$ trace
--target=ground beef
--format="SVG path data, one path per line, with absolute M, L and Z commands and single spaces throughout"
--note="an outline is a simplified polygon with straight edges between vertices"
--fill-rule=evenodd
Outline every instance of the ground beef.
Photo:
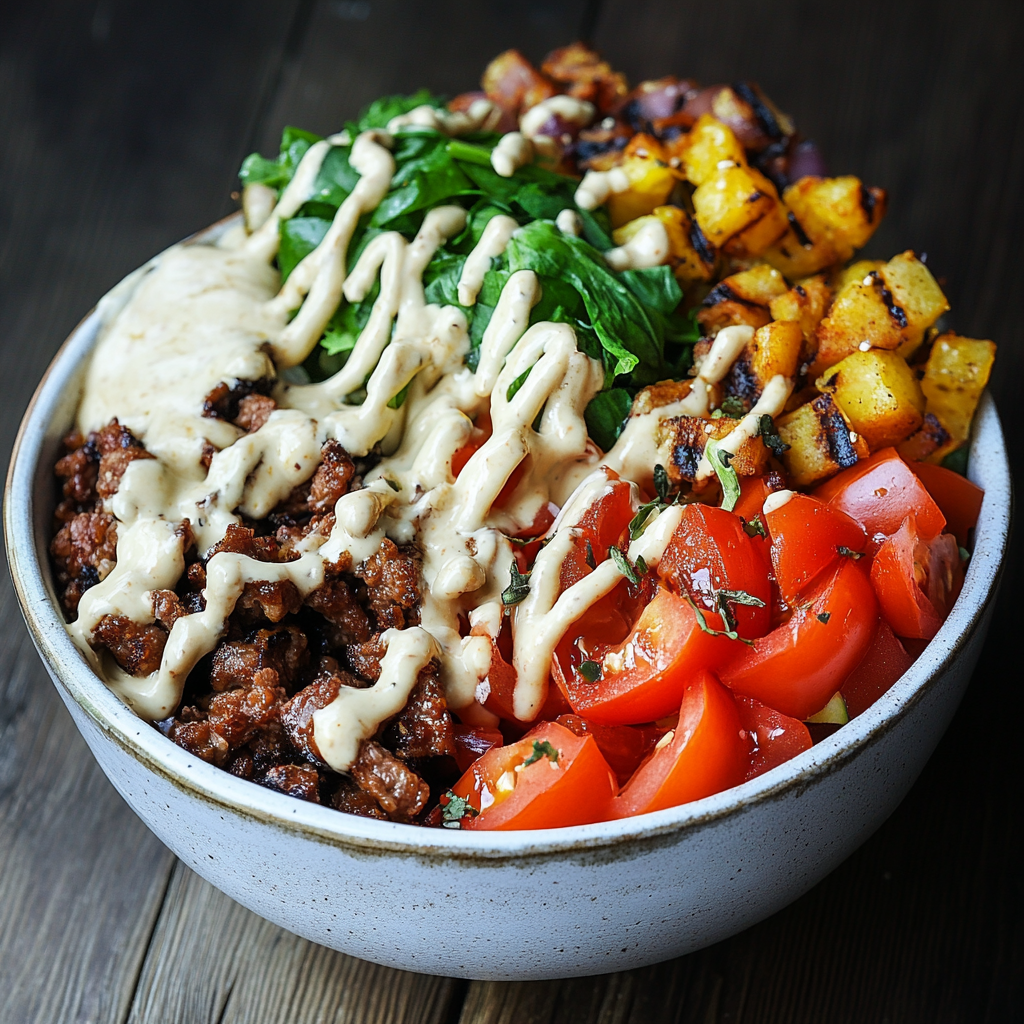
M 326 566 L 323 583 L 304 598 L 291 580 L 247 582 L 215 648 L 190 672 L 181 708 L 157 726 L 171 740 L 200 759 L 274 791 L 363 816 L 396 821 L 423 821 L 430 800 L 455 780 L 453 729 L 435 661 L 423 669 L 405 708 L 362 745 L 349 775 L 336 773 L 324 763 L 313 738 L 313 714 L 335 700 L 342 687 L 365 688 L 379 678 L 385 629 L 406 627 L 418 621 L 420 567 L 416 553 L 385 540 L 376 554 L 356 567 L 347 555 Z M 204 610 L 208 560 L 225 551 L 273 565 L 293 561 L 319 536 L 326 540 L 334 526 L 334 504 L 358 484 L 367 464 L 357 467 L 343 447 L 333 440 L 323 445 L 319 467 L 266 520 L 230 525 L 223 538 L 200 558 L 188 521 L 179 526 L 186 569 L 175 588 L 152 592 L 153 623 L 138 624 L 121 615 L 107 615 L 98 624 L 90 641 L 135 676 L 157 672 L 168 637 L 178 618 Z M 71 616 L 83 592 L 106 576 L 116 563 L 117 523 L 103 508 L 132 461 L 152 456 L 117 420 L 87 438 L 69 434 L 55 469 L 61 490 L 51 551 L 61 600 Z M 229 420 L 248 432 L 260 429 L 276 406 L 263 385 L 239 383 L 217 387 L 207 398 L 205 414 Z
M 165 629 L 156 624 L 141 625 L 123 615 L 105 615 L 98 623 L 93 631 L 90 643 L 95 649 L 106 648 L 121 667 L 131 675 L 139 677 L 148 675 L 158 670 L 168 635 Z

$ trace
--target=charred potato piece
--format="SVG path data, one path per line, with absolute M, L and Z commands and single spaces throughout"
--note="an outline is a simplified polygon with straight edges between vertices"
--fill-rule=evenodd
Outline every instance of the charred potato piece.
M 951 450 L 951 437 L 933 413 L 926 412 L 921 427 L 896 447 L 898 452 L 905 461 L 925 461 L 938 454 L 939 460 Z
M 884 189 L 864 186 L 854 175 L 833 178 L 803 177 L 785 190 L 783 200 L 806 236 L 813 243 L 825 243 L 831 246 L 837 261 L 846 261 L 871 238 L 884 216 L 887 198 Z
M 726 416 L 711 419 L 692 416 L 666 418 L 658 426 L 657 442 L 670 478 L 675 484 L 684 481 L 693 482 L 709 438 L 720 440 L 730 433 L 740 423 L 740 419 Z M 760 436 L 745 439 L 729 464 L 741 476 L 757 476 L 764 473 L 768 463 L 769 451 Z
M 725 278 L 706 296 L 696 316 L 705 336 L 712 336 L 724 327 L 736 324 L 746 324 L 758 328 L 770 322 L 771 316 L 768 307 L 772 299 L 785 292 L 786 284 L 781 274 L 766 264 L 762 264 Z
M 823 274 L 801 280 L 786 292 L 773 298 L 769 304 L 769 311 L 774 320 L 793 321 L 799 323 L 803 336 L 802 361 L 807 362 L 811 361 L 817 353 L 817 329 L 832 299 L 833 292 Z
M 914 372 L 897 352 L 872 350 L 865 352 L 856 351 L 831 368 L 815 382 L 821 393 L 831 395 L 856 432 L 865 439 L 871 451 L 898 444 L 917 430 L 923 423 L 925 399 Z
M 943 456 L 968 440 L 972 420 L 982 392 L 988 381 L 997 348 L 992 341 L 972 339 L 946 333 L 936 338 L 926 364 L 921 386 L 926 399 L 926 411 L 934 415 L 951 438 L 944 448 L 938 448 L 928 461 L 940 461 Z
M 580 41 L 550 52 L 542 64 L 541 70 L 548 78 L 561 85 L 569 95 L 591 102 L 603 113 L 613 109 L 627 94 L 628 90 L 625 76 L 620 72 L 615 72 L 608 62 L 604 61 L 599 54 Z
M 879 274 L 891 296 L 894 307 L 902 310 L 906 323 L 899 352 L 908 359 L 921 344 L 926 330 L 949 308 L 949 303 L 931 273 L 911 250 L 894 257 L 879 270 Z
M 737 257 L 755 257 L 764 252 L 782 237 L 788 226 L 784 208 L 780 202 L 774 185 L 760 172 L 748 166 L 728 165 L 723 162 L 713 175 L 698 186 L 692 197 L 696 218 L 708 240 L 714 245 Z
M 734 363 L 723 383 L 726 394 L 742 400 L 747 411 L 757 401 L 765 387 L 775 376 L 795 378 L 803 342 L 803 335 L 799 324 L 794 321 L 774 321 L 759 328 L 754 336 Z
M 652 214 L 662 222 L 669 237 L 673 270 L 678 281 L 684 289 L 690 284 L 712 280 L 717 262 L 717 256 L 694 222 L 683 209 L 673 206 L 658 206 Z
M 826 479 L 868 455 L 869 451 L 866 441 L 853 431 L 849 422 L 830 396 L 825 394 L 776 420 L 776 429 L 782 440 L 791 447 L 781 456 L 789 479 L 794 486 L 806 487 Z
M 700 116 L 689 133 L 681 137 L 672 148 L 672 155 L 678 157 L 687 180 L 697 186 L 715 178 L 722 163 L 727 161 L 740 166 L 745 165 L 746 159 L 744 148 L 731 129 L 708 112 Z
M 625 191 L 609 195 L 607 206 L 612 226 L 617 228 L 639 217 L 651 214 L 654 209 L 665 204 L 678 179 L 676 173 L 669 165 L 669 157 L 661 143 L 652 136 L 639 132 L 627 144 L 619 167 L 629 179 L 629 186 Z

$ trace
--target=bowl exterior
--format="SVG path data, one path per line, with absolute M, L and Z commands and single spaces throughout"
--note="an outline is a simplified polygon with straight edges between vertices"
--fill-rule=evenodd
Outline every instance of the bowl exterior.
M 84 368 L 105 316 L 117 308 L 131 289 L 131 281 L 113 291 L 67 340 L 33 398 L 15 445 L 5 497 L 4 526 L 12 577 L 34 642 L 77 726 L 112 783 L 153 832 L 190 867 L 248 908 L 302 936 L 359 957 L 414 971 L 470 977 L 520 980 L 590 974 L 632 968 L 688 952 L 731 935 L 785 906 L 831 871 L 884 821 L 912 785 L 951 719 L 976 663 L 988 624 L 1009 529 L 1012 496 L 1003 437 L 993 402 L 983 398 L 972 446 L 971 476 L 987 490 L 975 549 L 962 596 L 938 635 L 904 677 L 868 711 L 804 754 L 741 787 L 692 804 L 633 819 L 537 833 L 461 833 L 359 819 L 261 789 L 193 758 L 133 715 L 94 675 L 63 627 L 46 564 L 54 491 L 51 466 L 79 401 Z

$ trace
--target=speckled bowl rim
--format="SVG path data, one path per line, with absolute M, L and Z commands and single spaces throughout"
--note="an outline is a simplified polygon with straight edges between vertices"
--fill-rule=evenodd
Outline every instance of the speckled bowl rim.
M 13 581 L 27 626 L 52 676 L 110 741 L 177 788 L 222 811 L 243 816 L 284 832 L 297 832 L 317 841 L 356 850 L 388 852 L 484 865 L 497 859 L 525 867 L 533 858 L 570 857 L 643 842 L 677 841 L 763 802 L 777 802 L 835 772 L 879 741 L 926 696 L 981 626 L 986 609 L 995 596 L 1010 532 L 1013 499 L 1008 459 L 998 414 L 989 394 L 982 397 L 970 450 L 972 477 L 986 479 L 986 494 L 962 593 L 946 622 L 905 675 L 872 707 L 803 754 L 749 782 L 690 804 L 622 820 L 544 831 L 484 832 L 431 829 L 358 817 L 290 798 L 237 778 L 190 755 L 134 715 L 93 672 L 67 633 L 46 566 L 39 565 L 48 541 L 36 528 L 39 461 L 48 440 L 52 445 L 51 421 L 98 337 L 98 306 L 81 321 L 56 354 L 28 405 L 13 448 L 4 501 L 4 533 Z M 236 214 L 191 237 L 190 242 L 211 241 L 238 222 Z

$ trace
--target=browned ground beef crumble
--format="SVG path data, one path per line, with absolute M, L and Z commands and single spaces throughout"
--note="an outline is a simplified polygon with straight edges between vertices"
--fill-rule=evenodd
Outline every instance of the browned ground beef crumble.
M 247 582 L 216 648 L 190 673 L 178 713 L 155 725 L 165 736 L 199 758 L 267 788 L 354 814 L 386 820 L 437 824 L 437 798 L 457 777 L 453 726 L 435 660 L 424 668 L 405 708 L 363 744 L 348 776 L 334 772 L 322 761 L 313 738 L 313 714 L 333 701 L 343 686 L 366 688 L 379 677 L 383 630 L 417 624 L 419 616 L 419 566 L 416 554 L 386 539 L 373 556 L 355 567 L 347 557 L 328 567 L 324 583 L 304 600 L 292 582 Z M 360 468 L 337 441 L 326 442 L 317 471 L 264 520 L 229 526 L 225 537 L 200 559 L 188 521 L 181 525 L 187 568 L 176 589 L 154 593 L 154 622 L 141 625 L 119 615 L 107 615 L 96 625 L 91 642 L 132 675 L 143 676 L 158 669 L 170 629 L 179 616 L 203 610 L 207 561 L 219 551 L 236 552 L 264 562 L 286 562 L 300 557 L 294 546 L 313 531 L 329 535 L 338 498 L 361 485 Z M 116 419 L 87 438 L 70 433 L 54 470 L 62 487 L 50 550 L 60 599 L 69 621 L 75 617 L 81 595 L 110 573 L 116 562 L 117 521 L 104 510 L 104 500 L 116 493 L 124 470 L 133 459 L 153 457 Z M 217 387 L 206 399 L 205 415 L 228 419 L 247 432 L 260 429 L 276 406 L 258 382 Z

